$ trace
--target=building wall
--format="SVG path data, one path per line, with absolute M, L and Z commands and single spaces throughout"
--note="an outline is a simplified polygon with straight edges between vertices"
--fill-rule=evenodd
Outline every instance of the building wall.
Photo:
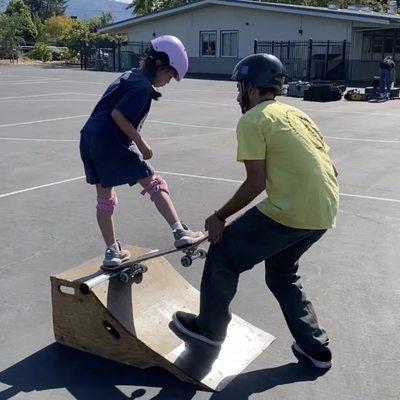
M 227 6 L 213 5 L 137 24 L 126 31 L 129 41 L 136 42 L 148 42 L 154 37 L 164 34 L 174 34 L 182 40 L 188 52 L 190 63 L 189 72 L 196 74 L 230 74 L 235 64 L 242 58 L 253 52 L 253 46 L 255 38 L 262 41 L 305 41 L 311 39 L 315 41 L 341 41 L 345 40 L 351 43 L 348 68 L 348 78 L 356 80 L 369 76 L 376 67 L 371 63 L 360 62 L 362 55 L 363 36 L 359 29 L 379 27 L 375 24 L 356 22 L 344 20 L 283 13 L 272 11 L 258 10 Z M 220 51 L 221 31 L 232 30 L 238 31 L 239 37 L 238 57 L 220 57 Z M 200 31 L 215 31 L 217 35 L 217 41 L 216 56 L 206 57 L 200 56 Z
M 351 41 L 352 30 L 351 21 L 346 21 L 257 10 L 244 9 L 236 7 L 222 6 L 209 6 L 203 8 L 135 25 L 127 31 L 129 41 L 150 41 L 153 37 L 165 34 L 173 34 L 180 38 L 185 45 L 191 62 L 189 72 L 196 73 L 210 72 L 217 73 L 230 73 L 237 60 L 242 58 L 253 52 L 253 44 L 255 39 L 262 40 L 272 40 L 287 41 L 315 39 L 313 40 L 346 40 Z M 237 30 L 239 34 L 239 47 L 238 52 L 239 58 L 220 57 L 220 33 L 225 30 Z M 200 31 L 217 31 L 217 57 L 200 57 Z

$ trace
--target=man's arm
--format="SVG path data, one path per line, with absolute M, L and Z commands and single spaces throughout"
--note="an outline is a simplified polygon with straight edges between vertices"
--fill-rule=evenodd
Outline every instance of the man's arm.
M 221 239 L 226 219 L 246 206 L 258 196 L 266 187 L 266 160 L 244 160 L 247 175 L 246 179 L 239 188 L 231 199 L 226 204 L 207 219 L 205 224 L 205 228 L 208 232 L 210 243 L 216 243 Z
M 242 184 L 234 195 L 223 207 L 218 210 L 218 214 L 224 219 L 226 219 L 246 206 L 258 196 L 266 188 L 266 160 L 252 160 L 250 161 L 244 161 L 247 175 L 246 179 Z

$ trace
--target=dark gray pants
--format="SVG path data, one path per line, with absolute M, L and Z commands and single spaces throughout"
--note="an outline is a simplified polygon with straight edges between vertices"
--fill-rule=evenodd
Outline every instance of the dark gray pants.
M 221 242 L 210 246 L 209 253 L 206 261 L 201 284 L 200 313 L 197 321 L 203 330 L 211 337 L 220 340 L 225 339 L 227 327 L 231 318 L 229 306 L 236 292 L 240 273 L 250 269 L 261 261 L 265 261 L 266 271 L 266 284 L 278 301 L 280 305 L 289 328 L 298 345 L 305 351 L 311 353 L 320 351 L 322 347 L 328 345 L 329 340 L 326 333 L 319 325 L 312 304 L 307 299 L 298 274 L 299 259 L 303 253 L 322 237 L 326 230 L 308 230 L 291 228 L 280 224 L 269 218 L 254 207 L 225 228 Z

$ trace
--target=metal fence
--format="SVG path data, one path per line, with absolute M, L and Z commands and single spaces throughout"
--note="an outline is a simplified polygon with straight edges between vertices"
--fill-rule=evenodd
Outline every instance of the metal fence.
M 315 41 L 311 40 L 305 41 L 262 41 L 254 40 L 254 53 L 268 53 L 277 56 L 285 66 L 287 73 L 288 79 L 317 80 L 328 80 L 335 81 L 348 79 L 348 62 L 350 47 L 350 43 L 346 41 Z
M 104 71 L 123 71 L 138 66 L 141 58 L 149 44 L 146 42 L 135 42 L 109 43 L 101 42 L 93 43 L 81 42 L 81 69 L 90 69 Z

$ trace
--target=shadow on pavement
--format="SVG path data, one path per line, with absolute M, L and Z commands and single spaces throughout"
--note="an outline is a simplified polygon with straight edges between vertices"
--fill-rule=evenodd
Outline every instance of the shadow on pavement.
M 137 389 L 128 397 L 117 388 L 118 385 L 161 388 L 160 392 L 151 400 L 191 400 L 195 395 L 198 389 L 193 385 L 182 382 L 164 370 L 157 368 L 152 368 L 145 370 L 122 364 L 53 343 L 5 370 L 0 373 L 0 381 L 10 387 L 0 392 L 0 400 L 8 400 L 22 392 L 43 391 L 65 388 L 72 396 L 78 400 L 94 399 L 99 400 L 128 400 L 139 399 L 146 393 L 146 389 Z M 210 400 L 247 400 L 252 394 L 266 391 L 277 386 L 302 381 L 311 381 L 315 380 L 324 373 L 302 364 L 291 363 L 279 367 L 263 369 L 242 374 L 238 376 L 220 393 L 210 393 Z

